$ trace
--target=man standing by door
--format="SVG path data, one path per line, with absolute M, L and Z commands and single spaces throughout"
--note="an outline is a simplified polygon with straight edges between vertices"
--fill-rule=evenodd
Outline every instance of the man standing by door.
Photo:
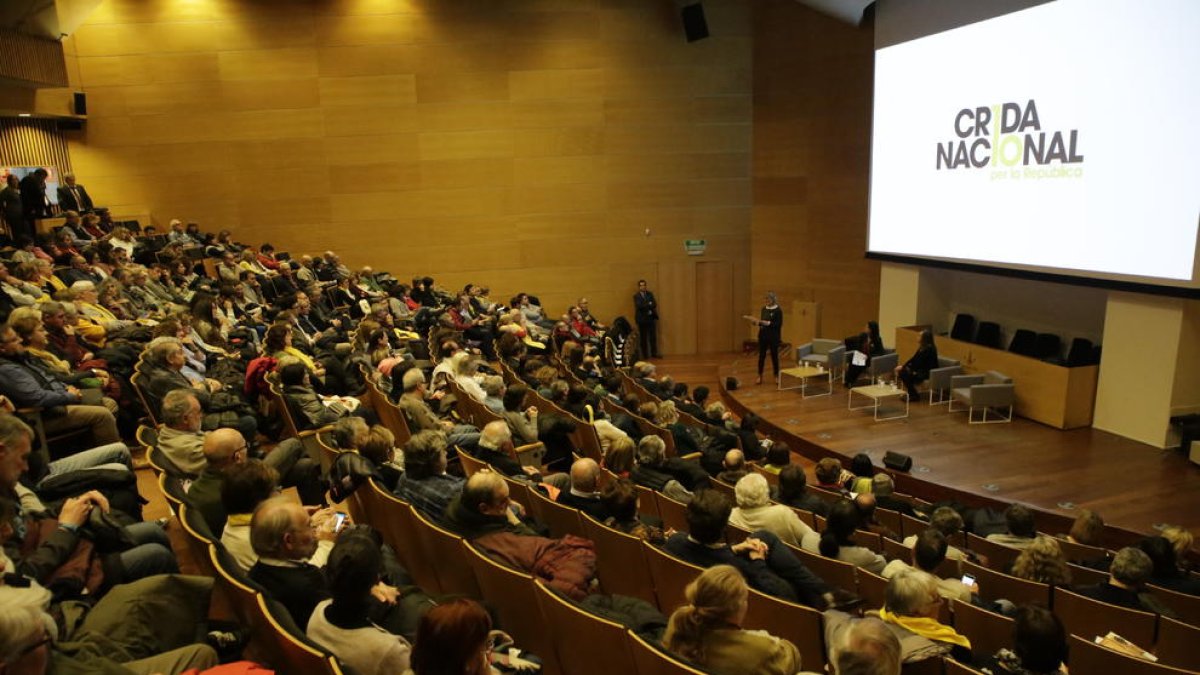
M 647 283 L 644 279 L 638 281 L 638 291 L 634 297 L 636 311 L 635 318 L 640 336 L 640 346 L 642 358 L 661 358 L 657 344 L 657 328 L 658 316 L 657 303 L 652 292 L 647 289 Z

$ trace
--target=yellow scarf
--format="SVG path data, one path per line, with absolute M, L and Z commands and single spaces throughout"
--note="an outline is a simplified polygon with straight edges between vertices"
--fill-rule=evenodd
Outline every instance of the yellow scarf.
M 27 348 L 27 352 L 32 355 L 45 362 L 47 366 L 53 370 L 63 373 L 70 374 L 71 372 L 70 365 L 65 361 L 48 351 L 32 348 Z
M 94 303 L 81 302 L 82 307 L 91 311 L 94 315 L 99 316 L 102 320 L 113 321 L 117 320 L 116 315 L 106 308 L 98 304 Z
M 879 615 L 881 620 L 897 625 L 925 638 L 937 642 L 948 643 L 971 649 L 971 644 L 968 638 L 956 632 L 953 628 L 939 623 L 935 618 L 900 616 L 892 613 L 885 608 L 880 608 Z

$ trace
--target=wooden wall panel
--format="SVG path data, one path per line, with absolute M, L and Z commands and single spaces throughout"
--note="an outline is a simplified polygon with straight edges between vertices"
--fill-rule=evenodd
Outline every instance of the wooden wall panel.
M 3 27 L 0 31 L 0 77 L 30 85 L 51 86 L 67 86 L 68 76 L 63 46 L 59 41 L 27 35 Z
M 751 303 L 757 306 L 766 290 L 775 290 L 786 307 L 794 300 L 820 304 L 820 336 L 839 338 L 857 332 L 878 310 L 879 264 L 864 258 L 866 244 L 873 49 L 872 30 L 842 23 L 789 0 L 764 0 L 754 4 L 753 125 L 753 205 L 751 231 Z M 741 70 L 733 66 L 722 67 L 723 79 L 708 87 L 726 87 L 737 93 L 744 85 Z M 731 125 L 725 141 L 736 152 L 738 125 Z
M 0 118 L 0 166 L 43 166 L 56 168 L 60 174 L 73 171 L 67 141 L 54 120 L 27 118 Z
M 463 5 L 415 0 L 193 0 L 104 0 L 71 42 L 79 63 L 76 86 L 93 94 L 95 115 L 70 138 L 82 178 L 98 200 L 122 212 L 148 213 L 161 224 L 173 217 L 196 219 L 211 230 L 228 226 L 249 242 L 264 241 L 295 253 L 333 248 L 351 265 L 370 264 L 403 277 L 428 273 L 450 288 L 485 281 L 499 298 L 524 290 L 540 293 L 551 315 L 585 295 L 600 316 L 631 315 L 636 279 L 646 277 L 672 313 L 663 346 L 676 353 L 696 350 L 696 261 L 721 264 L 738 299 L 750 288 L 753 181 L 753 24 L 750 5 L 740 0 L 708 0 L 712 39 L 688 45 L 674 9 L 634 0 L 509 0 Z M 708 239 L 709 251 L 699 259 L 685 256 L 684 239 Z

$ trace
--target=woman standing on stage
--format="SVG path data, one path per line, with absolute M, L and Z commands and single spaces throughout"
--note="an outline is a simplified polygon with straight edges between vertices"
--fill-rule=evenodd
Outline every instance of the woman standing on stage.
M 773 290 L 766 293 L 765 306 L 761 309 L 759 318 L 748 317 L 751 321 L 759 326 L 758 339 L 758 377 L 756 383 L 761 385 L 766 353 L 770 352 L 774 374 L 777 380 L 779 375 L 779 360 L 778 355 L 782 333 L 783 313 L 777 302 L 777 297 Z

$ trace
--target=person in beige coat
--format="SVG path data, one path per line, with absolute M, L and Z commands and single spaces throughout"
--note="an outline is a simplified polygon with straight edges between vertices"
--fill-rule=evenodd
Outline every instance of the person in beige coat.
M 779 537 L 782 542 L 816 552 L 821 536 L 800 519 L 790 507 L 770 502 L 769 486 L 765 478 L 758 473 L 750 473 L 739 479 L 735 486 L 735 496 L 737 505 L 731 512 L 729 523 L 749 531 L 767 530 Z
M 761 631 L 742 630 L 741 625 L 748 609 L 748 587 L 740 572 L 730 565 L 717 565 L 706 570 L 689 584 L 685 592 L 687 603 L 672 612 L 663 640 L 666 649 L 716 675 L 793 675 L 801 669 L 801 655 L 793 643 Z

